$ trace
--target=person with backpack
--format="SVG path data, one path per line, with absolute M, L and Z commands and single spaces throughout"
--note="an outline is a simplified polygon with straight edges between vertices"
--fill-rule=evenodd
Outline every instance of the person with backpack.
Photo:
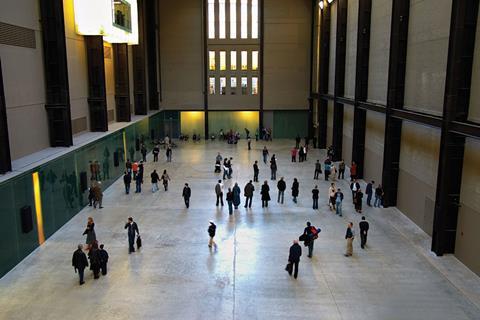
M 312 258 L 314 246 L 314 241 L 319 238 L 318 237 L 318 229 L 313 226 L 312 226 L 310 222 L 307 222 L 307 226 L 304 230 L 303 237 L 304 235 L 304 245 L 308 247 L 308 258 Z
M 212 246 L 217 246 L 214 240 L 214 239 L 216 232 L 216 227 L 215 223 L 211 220 L 209 222 L 210 224 L 207 231 L 209 235 L 209 241 L 208 245 L 211 249 Z
M 105 276 L 107 273 L 107 265 L 109 257 L 108 253 L 107 252 L 104 248 L 104 244 L 101 244 L 99 250 L 98 249 L 98 253 L 100 260 L 100 267 L 102 275 Z

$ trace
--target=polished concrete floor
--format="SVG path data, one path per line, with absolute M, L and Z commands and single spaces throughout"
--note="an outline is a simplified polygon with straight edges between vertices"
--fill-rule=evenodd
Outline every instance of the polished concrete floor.
M 243 142 L 236 146 L 216 142 L 182 143 L 173 151 L 173 162 L 146 163 L 146 176 L 155 168 L 159 171 L 167 168 L 172 180 L 168 192 L 160 191 L 152 194 L 148 177 L 142 194 L 125 195 L 121 180 L 105 191 L 103 210 L 95 210 L 87 207 L 0 281 L 0 319 L 297 319 L 480 319 L 480 280 L 452 256 L 437 258 L 428 252 L 429 237 L 394 208 L 384 209 L 368 208 L 364 211 L 371 226 L 367 250 L 360 250 L 359 239 L 354 240 L 354 256 L 349 258 L 344 257 L 345 245 L 344 237 L 347 221 L 354 221 L 357 228 L 361 216 L 353 212 L 350 192 L 345 192 L 344 217 L 334 216 L 327 207 L 327 181 L 313 181 L 314 160 L 324 158 L 324 151 L 313 150 L 305 163 L 289 163 L 292 141 L 276 141 L 267 145 L 271 153 L 277 153 L 279 169 L 278 175 L 286 178 L 289 192 L 293 176 L 300 180 L 300 195 L 298 204 L 294 204 L 288 191 L 284 206 L 272 201 L 268 209 L 262 209 L 257 185 L 252 210 L 247 210 L 242 207 L 229 217 L 227 207 L 216 209 L 214 187 L 218 176 L 212 172 L 217 151 L 233 158 L 233 178 L 226 186 L 238 181 L 241 187 L 252 177 L 251 167 L 254 160 L 261 160 L 262 143 L 254 144 L 254 150 L 247 151 Z M 88 215 L 95 219 L 97 237 L 110 253 L 109 274 L 95 281 L 88 271 L 85 285 L 79 287 L 78 279 L 71 266 L 71 255 L 77 244 L 85 241 L 82 235 Z M 298 280 L 293 280 L 284 270 L 291 241 L 302 233 L 306 220 L 323 229 L 315 244 L 314 257 L 308 260 L 304 246 Z M 138 223 L 145 247 L 129 256 L 124 224 L 128 216 L 133 216 Z M 208 236 L 206 231 L 211 218 L 217 223 L 217 251 L 207 247 Z M 185 209 L 181 196 L 184 182 L 192 184 L 191 209 Z M 311 189 L 318 183 L 320 190 L 320 211 L 311 209 Z M 260 182 L 269 177 L 269 168 L 260 161 Z M 270 182 L 272 199 L 276 199 L 276 184 Z M 347 181 L 340 181 L 337 186 L 348 191 Z

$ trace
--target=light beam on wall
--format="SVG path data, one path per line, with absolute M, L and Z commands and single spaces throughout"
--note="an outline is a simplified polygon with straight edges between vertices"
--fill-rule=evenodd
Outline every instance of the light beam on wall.
M 38 172 L 34 172 L 32 175 L 33 185 L 34 197 L 36 216 L 37 225 L 38 239 L 39 244 L 41 245 L 45 242 L 45 238 L 43 224 L 43 219 L 42 206 L 40 189 L 40 185 L 39 176 Z

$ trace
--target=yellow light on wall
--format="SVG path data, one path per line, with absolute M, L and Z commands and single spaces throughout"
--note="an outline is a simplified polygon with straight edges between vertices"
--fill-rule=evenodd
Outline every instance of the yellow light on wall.
M 126 163 L 127 157 L 127 148 L 126 137 L 126 133 L 127 132 L 123 131 L 123 138 L 124 154 L 124 159 Z M 133 159 L 132 160 L 133 162 Z
M 37 225 L 38 239 L 39 244 L 41 245 L 45 242 L 45 238 L 43 224 L 43 219 L 42 206 L 40 189 L 40 185 L 39 176 L 38 172 L 34 172 L 32 175 L 33 185 L 34 197 L 36 216 Z

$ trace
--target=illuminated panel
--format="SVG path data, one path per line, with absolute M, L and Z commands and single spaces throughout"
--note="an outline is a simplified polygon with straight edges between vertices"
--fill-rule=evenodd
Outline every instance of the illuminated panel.
M 237 69 L 237 53 L 238 52 L 234 51 L 229 52 L 231 53 L 230 58 L 231 56 L 230 65 L 230 69 L 233 71 Z
M 241 54 L 241 70 L 248 70 L 248 52 L 246 51 L 242 51 Z
M 208 29 L 209 39 L 214 39 L 215 37 L 215 1 L 213 0 L 208 0 Z
M 221 39 L 225 39 L 226 37 L 226 7 L 225 0 L 219 0 L 219 38 Z
M 258 70 L 258 51 L 252 51 L 252 70 Z
M 226 51 L 220 51 L 220 69 L 221 71 L 225 71 L 226 69 Z
M 209 51 L 209 70 L 213 70 L 212 71 L 216 69 L 215 56 L 215 51 Z
M 237 7 L 236 0 L 230 0 L 230 38 L 232 39 L 236 39 L 237 35 L 237 18 L 236 16 L 237 14 L 236 5 Z
M 248 37 L 248 0 L 241 0 L 241 38 L 243 39 L 247 39 Z
M 33 183 L 34 198 L 37 224 L 38 240 L 39 244 L 41 245 L 45 242 L 45 238 L 43 224 L 43 219 L 42 206 L 40 189 L 40 185 L 39 176 L 38 172 L 34 172 L 32 175 Z
M 258 0 L 252 0 L 252 15 L 251 19 L 252 25 L 252 33 L 251 37 L 254 39 L 257 39 L 258 37 Z

